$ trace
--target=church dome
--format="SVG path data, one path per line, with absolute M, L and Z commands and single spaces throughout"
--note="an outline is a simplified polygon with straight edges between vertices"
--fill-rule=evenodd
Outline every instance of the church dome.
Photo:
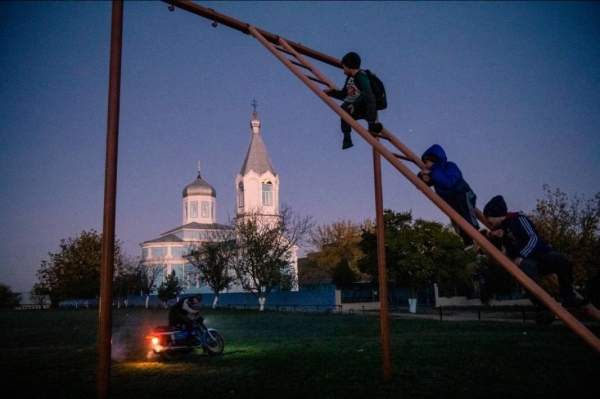
M 214 197 L 216 198 L 216 192 L 214 188 L 204 180 L 201 177 L 200 173 L 199 173 L 196 180 L 189 184 L 185 187 L 182 194 L 184 198 L 188 196 L 195 195 L 204 195 Z

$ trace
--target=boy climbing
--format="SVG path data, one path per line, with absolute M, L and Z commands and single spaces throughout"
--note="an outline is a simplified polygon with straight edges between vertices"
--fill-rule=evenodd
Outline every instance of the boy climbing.
M 426 183 L 434 188 L 437 194 L 443 199 L 459 214 L 476 229 L 479 227 L 475 213 L 476 196 L 468 184 L 464 179 L 460 170 L 456 164 L 448 161 L 444 150 L 439 144 L 434 144 L 423 153 L 422 158 L 426 168 L 419 173 L 419 177 Z M 455 229 L 462 238 L 467 250 L 473 248 L 474 244 L 472 238 L 462 231 L 457 225 L 453 223 Z
M 379 91 L 384 91 L 379 96 L 384 98 L 377 100 L 371 82 L 374 76 L 368 71 L 360 69 L 361 63 L 361 58 L 356 52 L 348 52 L 341 60 L 344 73 L 347 77 L 342 90 L 327 89 L 323 92 L 330 96 L 343 101 L 341 107 L 355 119 L 366 119 L 368 123 L 368 130 L 372 133 L 376 135 L 381 132 L 383 127 L 377 120 L 377 110 L 382 109 L 386 107 L 385 93 L 382 84 Z M 351 135 L 351 126 L 342 119 L 341 122 L 341 129 L 344 135 L 342 149 L 346 149 L 353 146 Z
M 535 227 L 528 217 L 521 213 L 507 211 L 507 206 L 503 197 L 499 195 L 492 198 L 484 207 L 484 213 L 494 229 L 488 234 L 501 238 L 506 253 L 522 271 L 538 283 L 540 276 L 555 273 L 558 279 L 561 302 L 564 307 L 580 309 L 595 319 L 600 320 L 600 311 L 587 301 L 577 295 L 573 287 L 572 265 L 565 255 L 555 250 L 538 235 Z M 532 302 L 540 307 L 539 301 L 530 295 Z

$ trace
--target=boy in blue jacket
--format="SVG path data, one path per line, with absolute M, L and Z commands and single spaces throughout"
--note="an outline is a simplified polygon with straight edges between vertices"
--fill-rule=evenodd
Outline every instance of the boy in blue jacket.
M 342 90 L 328 89 L 324 91 L 327 95 L 343 101 L 341 108 L 347 112 L 355 119 L 366 119 L 368 123 L 368 130 L 372 133 L 376 135 L 382 131 L 383 127 L 377 120 L 377 116 L 376 99 L 371 86 L 369 78 L 364 70 L 360 69 L 361 63 L 361 58 L 356 52 L 350 52 L 343 56 L 341 61 L 344 73 L 347 77 Z M 342 149 L 346 149 L 353 146 L 351 135 L 351 126 L 342 119 L 341 122 L 341 129 L 344 135 Z
M 484 214 L 495 229 L 490 232 L 491 237 L 501 237 L 506 254 L 520 267 L 522 271 L 535 281 L 539 283 L 539 277 L 548 274 L 554 273 L 558 276 L 560 301 L 564 307 L 580 307 L 591 316 L 598 319 L 600 312 L 592 305 L 577 295 L 573 287 L 572 265 L 565 255 L 555 250 L 539 236 L 534 225 L 527 216 L 522 213 L 508 212 L 506 203 L 502 196 L 498 195 L 492 198 L 484 207 Z M 538 300 L 530 296 L 533 303 L 539 305 Z
M 455 163 L 448 161 L 444 150 L 440 145 L 434 144 L 425 151 L 422 156 L 426 169 L 419 173 L 419 177 L 427 184 L 434 187 L 437 194 L 443 199 L 459 214 L 477 230 L 479 227 L 475 213 L 476 196 L 468 184 L 464 179 L 460 170 Z M 472 238 L 462 231 L 457 225 L 453 223 L 455 229 L 462 238 L 466 247 L 465 250 L 474 247 Z

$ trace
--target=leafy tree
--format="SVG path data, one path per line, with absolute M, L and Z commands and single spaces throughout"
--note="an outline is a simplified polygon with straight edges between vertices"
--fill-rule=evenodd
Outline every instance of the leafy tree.
M 575 282 L 580 285 L 584 285 L 600 274 L 600 235 L 600 191 L 592 198 L 577 196 L 570 197 L 558 188 L 554 190 L 544 184 L 545 197 L 537 200 L 536 209 L 532 212 L 531 216 L 541 236 L 551 244 L 555 249 L 568 255 L 573 264 Z
M 357 280 L 357 275 L 354 270 L 350 267 L 350 263 L 347 259 L 343 258 L 333 270 L 332 279 L 333 283 L 338 287 L 347 287 Z
M 299 285 L 301 286 L 326 283 L 330 283 L 332 280 L 332 273 L 330 268 L 325 269 L 315 259 L 318 255 L 318 253 L 312 252 L 306 255 L 306 257 L 298 259 L 298 275 Z
M 126 259 L 117 270 L 115 270 L 113 281 L 113 296 L 117 298 L 120 302 L 121 298 L 125 300 L 130 295 L 139 294 L 140 288 L 139 274 L 138 269 L 140 266 L 139 262 L 137 266 L 132 260 Z
M 311 229 L 312 225 L 310 218 L 301 218 L 293 214 L 289 208 L 284 208 L 279 215 L 266 216 L 258 214 L 248 214 L 238 218 L 235 222 L 235 234 L 237 246 L 236 255 L 232 264 L 237 280 L 244 289 L 254 294 L 258 299 L 260 310 L 264 310 L 264 304 L 269 293 L 276 287 L 285 288 L 295 284 L 294 272 L 290 263 L 292 253 L 300 242 L 306 238 Z
M 7 285 L 0 283 L 0 308 L 13 308 L 19 305 L 21 300 L 21 294 L 13 292 L 11 288 Z
M 475 276 L 478 281 L 479 279 L 479 296 L 482 302 L 486 304 L 492 299 L 501 294 L 510 294 L 518 291 L 518 284 L 509 272 L 491 258 L 486 256 L 478 258 L 475 268 Z
M 384 210 L 384 225 L 386 260 L 389 280 L 399 286 L 408 286 L 414 294 L 420 288 L 427 284 L 435 282 L 449 284 L 464 284 L 470 282 L 472 271 L 467 268 L 468 264 L 474 261 L 474 256 L 464 252 L 461 239 L 448 228 L 436 222 L 421 220 L 413 220 L 410 212 L 403 212 L 397 213 L 390 210 Z M 361 270 L 375 277 L 378 275 L 377 266 L 376 235 L 374 229 L 363 230 L 361 246 L 366 255 L 359 263 Z
M 37 273 L 38 281 L 33 288 L 37 294 L 49 296 L 53 307 L 57 306 L 60 301 L 69 298 L 91 298 L 99 296 L 100 279 L 101 245 L 102 241 L 101 235 L 94 230 L 84 231 L 78 236 L 74 238 L 62 239 L 60 243 L 58 252 L 48 254 L 49 259 L 43 260 Z M 115 244 L 114 264 L 116 271 L 121 268 L 122 260 L 120 244 L 117 240 Z
M 229 288 L 234 280 L 232 265 L 237 249 L 235 240 L 228 239 L 223 241 L 208 242 L 198 247 L 191 249 L 186 259 L 199 271 L 201 276 L 212 290 L 214 294 L 213 309 L 216 308 L 220 292 Z
M 384 210 L 384 229 L 386 266 L 388 266 L 388 280 L 394 282 L 398 281 L 390 265 L 396 265 L 400 254 L 396 249 L 395 243 L 402 232 L 409 228 L 412 221 L 412 216 L 410 212 L 394 212 L 390 210 Z M 362 228 L 360 247 L 365 255 L 359 260 L 358 265 L 361 272 L 370 275 L 375 282 L 378 278 L 377 251 L 377 236 L 374 224 L 369 224 Z
M 311 242 L 316 250 L 308 256 L 314 263 L 311 265 L 316 274 L 320 270 L 322 274 L 327 275 L 331 278 L 341 261 L 345 261 L 357 279 L 360 273 L 358 266 L 358 262 L 364 255 L 360 247 L 361 237 L 361 226 L 350 221 L 341 221 L 326 225 L 318 226 L 311 235 Z M 367 226 L 369 222 L 364 225 Z
M 166 304 L 170 300 L 175 298 L 181 293 L 182 289 L 179 280 L 176 275 L 174 270 L 169 274 L 168 274 L 164 282 L 159 286 L 158 291 L 158 296 L 161 301 Z

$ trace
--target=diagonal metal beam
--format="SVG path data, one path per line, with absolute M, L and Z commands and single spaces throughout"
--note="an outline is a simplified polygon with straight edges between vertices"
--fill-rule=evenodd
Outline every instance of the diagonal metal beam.
M 161 0 L 166 3 L 190 12 L 239 31 L 246 34 L 250 34 L 249 29 L 250 24 L 244 22 L 193 2 L 189 0 Z M 341 63 L 339 59 L 317 51 L 307 47 L 299 43 L 288 40 L 286 40 L 295 50 L 304 55 L 311 57 L 335 67 L 341 68 Z M 256 28 L 266 40 L 277 45 L 280 36 L 259 28 Z

